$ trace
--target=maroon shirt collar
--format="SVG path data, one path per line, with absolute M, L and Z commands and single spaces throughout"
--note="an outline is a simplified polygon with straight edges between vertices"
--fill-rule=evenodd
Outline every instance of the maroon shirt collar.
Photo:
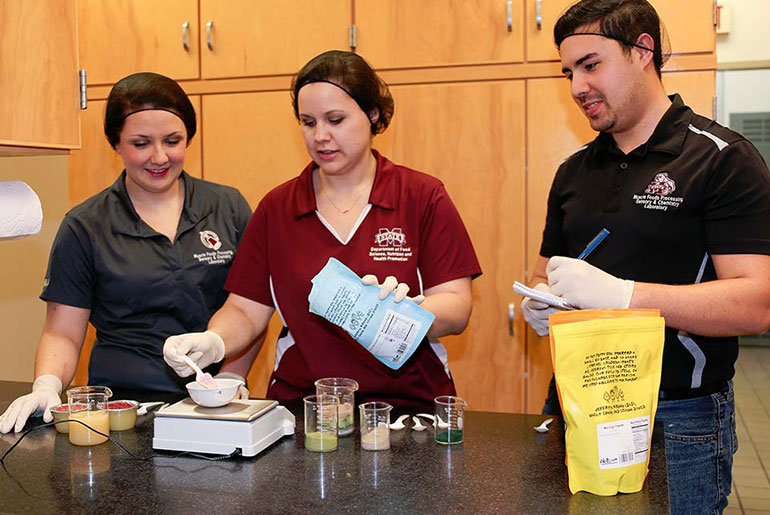
M 382 155 L 376 150 L 372 149 L 372 153 L 377 161 L 374 183 L 369 198 L 369 203 L 373 205 L 384 209 L 393 210 L 397 208 L 398 204 L 396 165 Z M 312 160 L 301 172 L 295 185 L 294 196 L 296 200 L 294 216 L 297 218 L 313 212 L 317 209 L 316 199 L 313 187 L 312 171 L 318 167 Z

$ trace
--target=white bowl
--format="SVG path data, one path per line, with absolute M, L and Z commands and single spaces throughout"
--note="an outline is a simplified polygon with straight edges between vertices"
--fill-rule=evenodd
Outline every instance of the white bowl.
M 243 384 L 241 380 L 220 378 L 214 380 L 218 383 L 218 388 L 206 388 L 195 381 L 187 384 L 186 387 L 193 401 L 197 404 L 206 407 L 218 407 L 226 405 L 235 398 L 238 393 L 239 386 Z

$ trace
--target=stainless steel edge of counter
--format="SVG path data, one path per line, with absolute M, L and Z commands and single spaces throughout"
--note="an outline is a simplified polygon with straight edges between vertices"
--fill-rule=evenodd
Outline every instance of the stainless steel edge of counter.
M 339 450 L 321 455 L 304 450 L 301 409 L 290 407 L 297 417 L 297 430 L 293 437 L 286 437 L 253 458 L 236 458 L 214 461 L 152 450 L 153 413 L 139 418 L 135 429 L 112 434 L 128 450 L 149 460 L 136 460 L 110 442 L 92 447 L 71 446 L 66 435 L 57 433 L 52 426 L 30 433 L 5 460 L 5 468 L 0 470 L 0 512 L 5 513 L 275 513 L 442 513 L 625 513 L 667 513 L 668 507 L 664 450 L 658 429 L 653 439 L 649 476 L 643 490 L 636 494 L 601 497 L 585 493 L 571 495 L 567 487 L 562 420 L 556 419 L 548 433 L 537 433 L 532 428 L 543 420 L 542 416 L 467 411 L 464 443 L 453 446 L 436 445 L 432 429 L 421 432 L 409 430 L 393 431 L 390 451 L 362 451 L 358 433 L 339 440 Z M 29 391 L 30 383 L 0 381 L 0 413 L 14 398 Z M 19 437 L 12 433 L 0 436 L 0 454 L 4 453 Z M 39 417 L 32 424 L 43 423 Z

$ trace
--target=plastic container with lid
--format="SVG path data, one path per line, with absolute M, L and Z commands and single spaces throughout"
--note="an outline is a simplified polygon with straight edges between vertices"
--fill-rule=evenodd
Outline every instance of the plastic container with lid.
M 121 431 L 134 428 L 137 417 L 137 410 L 139 406 L 138 402 L 131 400 L 118 400 L 107 402 L 107 409 L 109 416 L 110 431 Z

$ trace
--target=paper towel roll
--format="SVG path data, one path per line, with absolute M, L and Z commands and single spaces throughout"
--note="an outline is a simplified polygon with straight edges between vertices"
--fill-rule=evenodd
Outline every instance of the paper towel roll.
M 0 240 L 11 239 L 19 239 L 28 235 L 40 233 L 42 224 L 43 214 L 40 200 L 36 193 L 26 183 L 19 181 L 0 181 Z

